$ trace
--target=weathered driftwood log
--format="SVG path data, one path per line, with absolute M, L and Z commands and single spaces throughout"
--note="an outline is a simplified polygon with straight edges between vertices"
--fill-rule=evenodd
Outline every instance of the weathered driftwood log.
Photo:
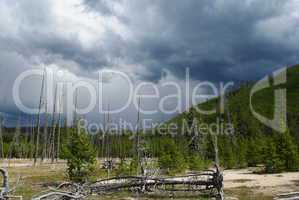
M 195 174 L 187 176 L 183 176 L 167 178 L 158 178 L 150 177 L 136 176 L 116 177 L 108 179 L 100 180 L 90 185 L 89 187 L 92 193 L 102 194 L 108 192 L 110 192 L 127 189 L 143 192 L 150 192 L 161 191 L 161 190 L 169 192 L 187 192 L 194 191 L 192 192 L 212 191 L 216 191 L 214 195 L 218 199 L 223 199 L 223 177 L 221 173 L 217 167 L 216 171 L 211 170 L 203 173 Z M 177 188 L 174 186 L 178 186 Z
M 153 187 L 154 188 L 150 190 L 156 189 L 158 186 L 177 185 L 188 185 L 199 186 L 203 186 L 207 189 L 211 189 L 214 188 L 214 184 L 212 180 L 205 180 L 207 181 L 199 180 L 187 180 L 181 179 L 183 180 L 169 179 L 145 179 L 141 178 L 130 179 L 128 180 L 120 179 L 119 178 L 120 182 L 109 182 L 101 184 L 95 184 L 90 186 L 92 191 L 98 193 L 113 191 L 123 189 L 136 188 L 140 188 L 144 186 L 149 189 Z
M 79 194 L 74 194 L 65 192 L 53 191 L 55 192 L 51 192 L 41 195 L 37 197 L 32 198 L 32 200 L 37 200 L 54 199 L 83 199 L 84 197 L 83 195 Z
M 3 182 L 1 188 L 0 196 L 0 200 L 7 199 L 8 199 L 8 195 L 10 191 L 9 184 L 9 178 L 7 170 L 3 168 L 0 168 L 0 172 L 3 178 Z
M 0 172 L 3 178 L 2 189 L 1 193 L 8 193 L 9 191 L 9 178 L 7 170 L 3 168 L 0 168 Z
M 290 193 L 286 193 L 277 195 L 278 196 L 274 199 L 276 200 L 299 200 L 299 192 L 294 192 Z
M 73 183 L 64 183 L 58 186 L 58 188 L 32 199 L 36 200 L 57 199 L 82 199 L 92 194 L 97 194 L 101 195 L 107 193 L 123 190 L 135 191 L 143 193 L 160 193 L 161 191 L 174 193 L 175 192 L 206 192 L 210 191 L 217 200 L 223 200 L 223 178 L 221 173 L 218 168 L 214 171 L 212 170 L 197 174 L 194 174 L 186 176 L 168 177 L 162 178 L 142 176 L 135 176 L 115 177 L 113 178 L 100 180 L 93 183 L 80 185 Z

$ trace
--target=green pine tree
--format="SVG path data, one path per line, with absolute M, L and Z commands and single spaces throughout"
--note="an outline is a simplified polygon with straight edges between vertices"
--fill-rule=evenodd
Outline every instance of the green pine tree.
M 201 171 L 207 169 L 208 165 L 208 162 L 203 159 L 198 155 L 192 154 L 194 155 L 189 156 L 189 158 L 188 162 L 189 168 L 190 170 Z
M 173 174 L 183 172 L 186 168 L 187 167 L 186 162 L 182 153 L 175 143 L 172 139 L 166 139 L 162 142 L 164 142 L 163 147 L 163 151 L 162 149 L 161 155 L 158 160 L 159 167 L 163 169 L 165 169 L 168 174 Z
M 268 173 L 277 173 L 282 171 L 284 167 L 283 164 L 283 163 L 280 159 L 276 151 L 277 151 L 275 143 L 272 139 L 269 139 L 268 142 L 268 144 L 266 148 L 265 156 L 264 160 L 265 168 L 265 172 Z
M 74 130 L 70 130 L 71 138 L 65 148 L 64 147 L 63 155 L 67 162 L 68 169 L 67 170 L 69 177 L 72 181 L 78 182 L 82 182 L 86 181 L 89 177 L 95 166 L 96 160 L 96 153 L 91 144 L 90 138 L 89 138 L 87 134 L 83 132 L 79 133 L 78 133 Z
M 259 143 L 257 139 L 250 138 L 248 142 L 247 154 L 246 155 L 249 167 L 256 167 L 258 163 L 259 165 L 261 155 L 261 151 L 260 150 L 261 146 L 259 146 Z
M 298 151 L 297 147 L 294 142 L 293 138 L 290 133 L 288 129 L 286 132 L 281 134 L 277 134 L 276 140 L 277 152 L 281 161 L 282 161 L 284 166 L 284 170 L 290 171 L 294 171 L 298 170 L 299 166 L 299 162 Z

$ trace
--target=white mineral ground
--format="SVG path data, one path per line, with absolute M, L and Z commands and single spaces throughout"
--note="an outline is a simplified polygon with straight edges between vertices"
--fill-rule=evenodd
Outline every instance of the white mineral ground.
M 260 192 L 269 195 L 275 195 L 281 193 L 286 193 L 290 192 L 299 191 L 299 172 L 288 173 L 272 174 L 255 174 L 249 169 L 241 169 L 236 170 L 228 170 L 224 171 L 224 189 L 233 189 L 243 187 L 252 188 L 252 191 Z

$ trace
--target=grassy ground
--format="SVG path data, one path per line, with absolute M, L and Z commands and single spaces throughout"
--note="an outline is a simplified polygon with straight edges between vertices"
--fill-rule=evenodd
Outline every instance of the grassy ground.
M 10 187 L 16 186 L 16 190 L 14 194 L 18 195 L 22 195 L 26 199 L 30 199 L 33 195 L 45 190 L 50 186 L 54 186 L 66 180 L 67 178 L 65 173 L 65 169 L 64 165 L 60 164 L 50 165 L 52 164 L 45 164 L 43 165 L 33 166 L 7 167 L 9 173 L 10 179 Z
M 40 164 L 40 161 L 35 167 L 31 161 L 14 161 L 9 164 L 5 163 L 1 163 L 3 168 L 3 164 L 7 170 L 8 169 L 9 174 L 10 186 L 11 188 L 16 187 L 14 195 L 22 195 L 24 199 L 31 199 L 32 196 L 49 189 L 49 187 L 54 187 L 58 185 L 63 182 L 68 181 L 68 178 L 66 172 L 66 164 L 63 162 L 59 162 L 54 164 L 46 163 Z M 103 170 L 99 168 L 94 172 L 94 177 L 104 177 L 107 173 Z

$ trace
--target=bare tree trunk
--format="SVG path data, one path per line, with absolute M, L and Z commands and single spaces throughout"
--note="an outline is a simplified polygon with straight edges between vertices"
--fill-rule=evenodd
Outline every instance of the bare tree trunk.
M 28 122 L 26 133 L 27 137 L 26 141 L 28 142 L 26 142 L 28 147 L 30 147 L 28 150 L 27 148 L 26 157 L 27 159 L 30 158 L 30 154 L 31 144 L 31 120 L 29 119 L 27 119 L 27 124 Z
M 10 161 L 13 156 L 13 150 L 17 151 L 16 152 L 16 156 L 19 157 L 19 142 L 20 126 L 20 117 L 19 115 L 17 125 L 15 131 L 13 139 L 9 147 L 8 157 L 9 161 L 9 165 L 10 165 Z
M 1 145 L 0 143 L 1 147 L 1 159 L 4 159 L 4 154 L 3 139 L 3 135 L 2 131 L 3 123 L 3 119 L 1 115 L 0 122 L 0 139 Z
M 58 161 L 60 154 L 60 148 L 61 132 L 61 122 L 62 124 L 61 118 L 61 114 L 63 111 L 63 106 L 62 108 L 63 104 L 64 94 L 62 90 L 60 90 L 61 94 L 59 96 L 59 109 L 58 113 L 59 111 L 58 120 L 58 129 L 57 144 L 56 162 L 58 162 Z
M 60 156 L 60 142 L 61 134 L 61 130 L 60 119 L 59 121 L 58 124 L 59 122 L 58 127 L 59 125 L 58 131 L 57 146 L 56 161 L 57 163 Z
M 77 118 L 78 116 L 77 115 L 77 111 L 78 97 L 78 90 L 76 87 L 75 100 L 75 106 L 74 115 L 73 124 L 74 130 L 77 130 L 77 124 L 78 126 L 77 122 Z
M 41 161 L 43 162 L 44 159 L 47 158 L 47 148 L 48 132 L 48 120 L 47 107 L 47 103 L 44 105 L 46 106 L 45 109 L 46 107 L 45 114 L 45 120 L 43 140 L 43 149 Z
M 55 155 L 55 136 L 56 126 L 56 122 L 55 118 L 56 112 L 57 94 L 57 86 L 56 84 L 55 91 L 54 99 L 53 108 L 52 125 L 51 143 L 51 163 L 54 163 Z
M 57 144 L 56 157 L 56 161 L 57 163 L 60 155 L 60 145 L 61 131 L 61 115 L 59 111 L 58 122 L 58 129 Z
M 35 138 L 34 129 L 34 123 L 35 125 L 34 121 L 34 117 L 31 117 L 31 125 L 30 140 L 30 154 L 29 152 L 30 156 L 29 154 L 30 159 L 32 159 L 34 154 L 34 148 L 33 150 L 34 146 L 34 136 Z
M 140 115 L 140 103 L 141 101 L 139 97 L 138 102 L 138 108 L 137 115 L 136 130 L 136 142 L 135 146 L 136 150 L 137 162 L 139 166 L 137 166 L 137 176 L 139 175 L 139 171 L 138 169 L 141 165 L 140 152 L 140 138 L 139 131 Z
M 40 115 L 42 104 L 43 95 L 45 80 L 45 72 L 43 75 L 41 88 L 40 95 L 39 106 L 38 117 L 37 124 L 36 141 L 35 149 L 34 160 L 34 165 L 36 165 L 38 155 L 39 151 L 39 147 L 40 127 Z
M 106 116 L 104 112 L 103 126 L 104 128 L 103 127 L 102 140 L 102 157 L 105 161 L 105 144 L 106 130 L 105 131 L 106 127 L 105 129 L 106 123 Z
M 111 172 L 110 166 L 111 168 L 110 163 L 111 163 L 110 154 L 110 142 L 109 138 L 110 128 L 110 105 L 108 102 L 108 108 L 107 123 L 107 141 L 106 139 L 107 145 L 106 144 L 107 155 L 106 153 L 107 157 L 107 161 L 106 162 L 108 163 L 107 168 L 107 175 L 109 179 L 110 176 L 110 170 Z
M 67 122 L 68 124 L 67 113 L 65 117 L 64 123 L 65 133 L 64 131 L 66 143 L 67 145 L 69 142 L 70 137 L 69 134 L 69 130 L 68 126 Z

